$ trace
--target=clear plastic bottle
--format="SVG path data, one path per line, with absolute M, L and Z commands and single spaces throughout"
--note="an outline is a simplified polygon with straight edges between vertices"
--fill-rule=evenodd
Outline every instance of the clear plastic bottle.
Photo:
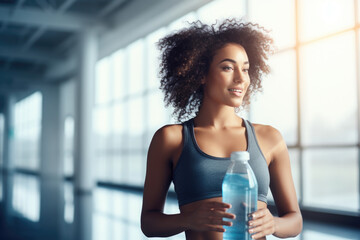
M 236 215 L 236 220 L 231 220 L 233 223 L 232 227 L 224 226 L 226 230 L 223 236 L 223 240 L 231 240 L 235 239 L 240 240 L 247 240 L 251 239 L 251 235 L 248 232 L 248 228 L 249 214 L 256 211 L 257 209 L 258 187 L 256 178 L 248 162 L 250 158 L 248 151 L 240 151 L 231 153 L 231 163 L 223 180 L 222 187 L 223 202 L 231 204 L 233 206 L 227 211 Z M 223 219 L 226 220 L 230 219 Z

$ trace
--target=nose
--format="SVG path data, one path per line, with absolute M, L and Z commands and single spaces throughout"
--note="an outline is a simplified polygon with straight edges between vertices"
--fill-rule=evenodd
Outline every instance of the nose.
M 241 69 L 239 69 L 237 68 L 234 72 L 233 81 L 236 83 L 241 83 L 243 79 L 242 73 Z

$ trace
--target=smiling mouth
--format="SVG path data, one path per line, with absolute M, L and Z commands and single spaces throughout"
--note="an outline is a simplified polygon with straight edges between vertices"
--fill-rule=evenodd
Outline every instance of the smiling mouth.
M 242 93 L 243 91 L 244 90 L 238 89 L 229 89 L 230 92 Z

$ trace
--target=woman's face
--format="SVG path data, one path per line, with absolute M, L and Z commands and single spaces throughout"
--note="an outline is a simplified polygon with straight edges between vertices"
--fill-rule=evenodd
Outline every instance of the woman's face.
M 233 107 L 239 107 L 242 103 L 242 102 L 250 83 L 250 78 L 248 72 L 250 66 L 249 63 L 248 57 L 245 50 L 241 45 L 233 43 L 228 43 L 222 49 L 217 50 L 210 65 L 209 71 L 207 75 L 203 80 L 204 86 L 204 97 L 203 101 L 210 101 L 214 104 L 225 105 Z

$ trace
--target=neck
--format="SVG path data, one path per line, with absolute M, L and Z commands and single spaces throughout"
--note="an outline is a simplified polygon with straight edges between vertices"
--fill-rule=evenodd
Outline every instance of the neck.
M 236 115 L 233 107 L 227 106 L 223 106 L 219 108 L 209 107 L 203 104 L 200 108 L 198 113 L 195 119 L 195 124 L 198 126 L 208 127 L 221 128 L 225 128 L 230 127 L 237 126 L 242 123 L 242 119 L 238 116 Z

